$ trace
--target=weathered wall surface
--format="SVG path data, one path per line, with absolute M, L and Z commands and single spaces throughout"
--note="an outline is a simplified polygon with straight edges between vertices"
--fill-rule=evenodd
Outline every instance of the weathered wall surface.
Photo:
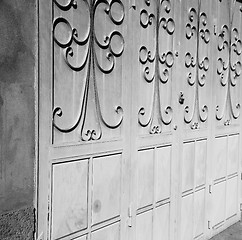
M 34 137 L 35 133 L 34 114 L 35 98 L 34 91 L 36 56 L 36 0 L 0 0 L 0 239 L 14 239 L 15 234 L 20 239 L 28 239 L 27 236 L 20 236 L 31 230 L 34 194 L 34 176 L 35 146 Z M 22 229 L 20 232 L 18 228 Z

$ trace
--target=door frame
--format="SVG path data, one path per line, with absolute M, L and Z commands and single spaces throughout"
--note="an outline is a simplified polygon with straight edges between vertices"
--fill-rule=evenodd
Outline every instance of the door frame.
M 50 88 L 51 90 L 52 67 L 47 60 L 47 56 L 52 56 L 52 1 L 38 1 L 38 148 L 37 185 L 37 220 L 36 235 L 38 240 L 45 239 L 48 235 L 48 227 L 50 219 L 48 214 L 49 202 L 48 194 L 50 185 L 49 187 L 50 168 L 49 164 L 47 160 L 49 156 L 49 145 L 51 142 L 50 136 L 52 119 L 49 113 L 52 111 L 50 102 L 52 102 Z

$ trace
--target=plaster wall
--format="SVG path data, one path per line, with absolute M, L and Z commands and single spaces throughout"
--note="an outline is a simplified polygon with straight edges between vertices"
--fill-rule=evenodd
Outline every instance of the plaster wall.
M 36 34 L 37 30 L 36 19 L 37 14 L 36 0 L 0 0 L 0 239 L 14 239 L 16 233 L 19 239 L 27 239 L 26 231 L 32 230 L 32 225 L 34 194 L 35 143 L 35 95 L 34 90 L 36 74 L 36 65 L 37 61 L 36 50 Z M 19 231 L 18 227 L 26 229 L 24 231 Z M 15 222 L 20 224 L 12 224 Z

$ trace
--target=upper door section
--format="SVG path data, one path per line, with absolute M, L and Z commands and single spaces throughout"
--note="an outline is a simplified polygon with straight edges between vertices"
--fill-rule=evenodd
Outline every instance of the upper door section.
M 240 113 L 240 91 L 241 82 L 240 84 L 242 66 L 241 62 L 242 44 L 241 39 L 242 41 L 242 8 L 241 1 L 231 1 L 219 0 L 217 7 L 217 25 L 215 29 L 215 33 L 217 37 L 216 46 L 216 71 L 215 75 L 216 83 L 216 114 L 217 124 L 220 126 L 228 126 L 232 124 L 238 124 L 238 120 Z
M 53 68 L 52 91 L 53 125 L 52 143 L 57 144 L 83 142 L 101 140 L 120 139 L 122 135 L 122 125 L 125 113 L 123 104 L 124 100 L 123 85 L 124 87 L 124 72 L 127 71 L 125 60 L 127 40 L 127 27 L 128 23 L 126 17 L 127 1 L 115 0 L 110 1 L 102 0 L 85 0 L 81 1 L 69 0 L 53 0 L 53 47 L 52 60 Z
M 175 54 L 173 48 L 173 40 L 175 32 L 174 9 L 174 1 L 167 0 L 165 1 L 157 1 L 141 0 L 136 2 L 136 13 L 134 23 L 134 28 L 136 32 L 134 36 L 135 46 L 135 50 L 134 54 L 135 58 L 135 69 L 133 73 L 135 83 L 138 90 L 136 101 L 136 107 L 135 111 L 138 122 L 139 135 L 154 135 L 170 131 L 171 130 L 170 126 L 173 119 L 172 94 L 173 94 L 172 89 L 173 80 L 172 76 L 175 58 Z

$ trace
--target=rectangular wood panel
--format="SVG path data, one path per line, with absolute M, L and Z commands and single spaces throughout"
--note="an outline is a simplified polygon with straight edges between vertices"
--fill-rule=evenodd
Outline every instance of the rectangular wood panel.
M 218 183 L 213 186 L 213 203 L 212 207 L 213 215 L 212 213 L 213 218 L 212 225 L 213 228 L 217 228 L 221 226 L 221 224 L 223 224 L 225 220 L 226 194 L 226 182 L 224 181 L 219 183 Z
M 194 216 L 193 210 L 194 212 L 193 203 L 193 195 L 191 194 L 187 196 L 186 196 L 182 199 L 181 210 L 181 226 L 180 224 L 181 231 L 180 240 L 181 240 L 193 239 L 193 225 L 190 223 L 194 221 L 193 214 Z
M 121 155 L 112 155 L 114 156 L 109 156 L 94 158 L 93 161 L 92 199 L 92 225 L 100 223 L 107 220 L 115 217 L 120 216 L 121 190 L 122 177 L 121 174 Z
M 159 239 L 165 240 L 169 240 L 170 238 L 170 220 L 169 222 L 170 216 L 170 205 L 169 203 L 160 206 L 155 209 L 154 220 L 154 240 L 161 240 Z
M 172 160 L 171 151 L 172 150 L 171 146 L 165 146 L 156 149 L 156 170 L 155 168 L 156 174 L 156 195 L 155 193 L 156 198 L 156 202 L 162 201 L 170 198 L 171 194 L 171 158 Z
M 232 177 L 234 178 L 229 179 L 227 183 L 226 200 L 226 219 L 228 219 L 237 215 L 238 207 L 239 203 L 238 205 L 238 177 Z
M 60 164 L 53 165 L 53 174 L 52 207 L 52 234 L 53 240 L 73 233 L 79 231 L 86 229 L 88 224 L 88 161 L 89 160 L 85 159 L 72 162 Z
M 183 146 L 183 150 L 182 169 L 182 191 L 183 193 L 187 191 L 192 190 L 194 186 L 194 177 L 195 171 L 194 173 L 195 155 L 195 142 L 188 142 L 190 143 L 185 143 Z
M 120 240 L 120 226 L 117 222 L 116 224 L 111 225 L 104 228 L 103 229 L 92 232 L 91 235 L 90 239 L 93 240 L 104 240 L 102 239 L 111 240 Z
M 136 239 L 142 240 L 153 239 L 153 232 L 152 215 L 152 211 L 148 211 L 144 213 L 138 215 L 136 221 Z
M 147 150 L 139 151 L 138 155 L 137 164 L 137 173 L 138 177 L 137 182 L 137 189 L 138 193 L 137 200 L 137 209 L 142 208 L 153 204 L 154 190 L 154 151 L 153 149 L 149 149 Z

